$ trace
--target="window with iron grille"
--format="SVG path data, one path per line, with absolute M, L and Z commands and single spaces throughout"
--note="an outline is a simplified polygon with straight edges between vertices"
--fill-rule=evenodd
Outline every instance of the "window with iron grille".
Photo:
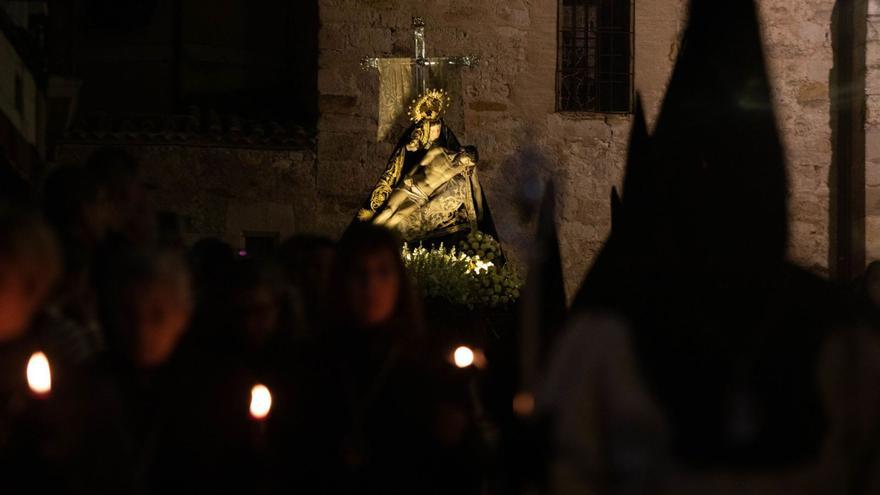
M 633 0 L 559 0 L 557 56 L 557 111 L 616 113 L 628 113 L 632 110 L 633 77 L 632 64 L 633 41 Z

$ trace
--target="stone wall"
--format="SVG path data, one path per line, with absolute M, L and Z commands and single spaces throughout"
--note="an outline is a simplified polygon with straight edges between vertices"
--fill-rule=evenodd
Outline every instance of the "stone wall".
M 220 237 L 235 247 L 243 247 L 243 232 L 278 233 L 282 238 L 295 233 L 315 231 L 315 153 L 311 150 L 229 148 L 174 145 L 130 145 L 125 148 L 142 163 L 146 183 L 156 210 L 174 211 L 181 217 L 186 239 L 189 243 L 206 236 Z M 64 144 L 59 149 L 59 164 L 81 164 L 97 146 L 88 144 Z
M 831 232 L 830 214 L 831 210 L 830 193 L 832 147 L 830 80 L 832 76 L 833 62 L 831 26 L 834 4 L 833 0 L 759 0 L 758 5 L 762 20 L 768 66 L 775 94 L 777 118 L 784 139 L 788 163 L 790 227 L 790 256 L 797 262 L 819 273 L 828 274 Z
M 870 0 L 868 4 L 867 30 L 866 67 L 866 147 L 865 181 L 866 185 L 866 258 L 868 262 L 880 259 L 880 0 Z
M 529 215 L 521 215 L 520 200 L 534 184 L 551 175 L 557 183 L 558 221 L 568 291 L 573 292 L 606 237 L 610 224 L 609 189 L 620 181 L 630 123 L 629 117 L 555 113 L 556 27 L 557 0 L 438 0 L 428 4 L 414 0 L 320 0 L 319 83 L 318 168 L 319 222 L 328 234 L 338 234 L 347 224 L 381 172 L 393 143 L 376 141 L 378 75 L 358 70 L 363 56 L 410 56 L 412 44 L 409 26 L 412 15 L 422 15 L 427 22 L 428 56 L 475 54 L 482 58 L 482 65 L 464 73 L 463 96 L 466 129 L 458 132 L 461 141 L 477 145 L 481 151 L 481 176 L 503 242 L 515 262 L 526 254 L 534 227 Z M 833 0 L 761 0 L 760 7 L 781 125 L 788 150 L 791 190 L 791 254 L 795 260 L 821 273 L 828 270 L 830 141 L 829 80 L 832 63 L 830 29 Z M 650 124 L 656 116 L 677 51 L 686 5 L 684 0 L 635 1 L 635 84 L 645 104 Z

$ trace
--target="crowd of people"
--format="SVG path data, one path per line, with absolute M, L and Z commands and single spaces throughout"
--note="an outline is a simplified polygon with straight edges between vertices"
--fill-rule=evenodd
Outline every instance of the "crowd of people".
M 366 224 L 352 225 L 339 241 L 299 235 L 283 242 L 271 255 L 252 257 L 217 239 L 204 239 L 187 249 L 176 221 L 153 213 L 137 161 L 118 149 L 104 148 L 82 165 L 52 169 L 37 195 L 4 193 L 0 214 L 0 477 L 4 493 L 477 493 L 863 493 L 878 491 L 875 427 L 880 407 L 880 353 L 875 331 L 880 323 L 880 263 L 872 264 L 850 297 L 794 269 L 782 268 L 766 291 L 745 278 L 695 283 L 687 298 L 654 288 L 643 297 L 626 297 L 616 312 L 588 305 L 576 308 L 557 342 L 538 342 L 548 350 L 539 377 L 525 393 L 502 380 L 493 391 L 478 387 L 476 370 L 456 365 L 454 346 L 467 341 L 468 325 L 451 313 L 427 322 L 421 299 L 405 272 L 398 239 L 388 230 Z M 518 375 L 515 331 L 484 345 L 513 350 L 497 363 L 511 376 Z M 644 276 L 644 288 L 664 281 Z
M 424 325 L 420 302 L 405 273 L 397 239 L 390 231 L 370 226 L 353 227 L 338 243 L 319 237 L 298 236 L 285 241 L 272 255 L 252 257 L 217 239 L 203 239 L 187 250 L 174 222 L 154 215 L 143 186 L 138 163 L 121 150 L 100 149 L 84 165 L 53 169 L 36 197 L 6 195 L 0 213 L 0 462 L 4 488 L 77 493 L 479 493 L 484 471 L 469 373 L 450 363 L 450 349 L 432 338 Z M 38 390 L 25 378 L 32 355 L 46 355 L 51 373 L 50 391 Z M 250 410 L 255 385 L 269 390 L 268 415 Z

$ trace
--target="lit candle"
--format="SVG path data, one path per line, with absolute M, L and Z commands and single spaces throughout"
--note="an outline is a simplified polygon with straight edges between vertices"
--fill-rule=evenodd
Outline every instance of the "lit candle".
M 270 412 L 272 404 L 272 397 L 270 391 L 265 385 L 257 384 L 251 390 L 250 413 L 251 417 L 258 421 L 262 421 L 266 419 Z
M 479 369 L 485 368 L 487 364 L 487 360 L 483 351 L 478 348 L 472 348 L 463 345 L 456 348 L 452 353 L 450 357 L 450 362 L 457 367 L 462 369 L 467 368 L 472 366 Z
M 471 399 L 474 417 L 478 423 L 484 422 L 484 410 L 477 382 L 478 372 L 486 363 L 485 354 L 479 349 L 473 349 L 467 346 L 463 345 L 456 348 L 453 352 L 451 358 L 453 364 L 460 369 L 470 369 L 466 372 L 468 389 Z
M 456 348 L 453 354 L 453 360 L 455 365 L 460 368 L 466 368 L 470 366 L 474 363 L 474 358 L 475 356 L 473 350 L 466 346 L 461 346 Z
M 47 397 L 51 391 L 52 382 L 50 365 L 46 355 L 42 352 L 35 352 L 29 359 L 26 370 L 26 374 L 29 388 L 37 397 Z

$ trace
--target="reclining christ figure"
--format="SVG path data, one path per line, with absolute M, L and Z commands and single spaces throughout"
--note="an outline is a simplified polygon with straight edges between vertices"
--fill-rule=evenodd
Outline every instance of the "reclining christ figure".
M 428 151 L 418 165 L 411 170 L 391 193 L 384 207 L 377 212 L 373 222 L 394 229 L 414 212 L 429 203 L 434 195 L 439 191 L 451 180 L 460 175 L 468 176 L 472 173 L 479 159 L 477 149 L 472 146 L 466 146 L 457 151 L 453 151 L 437 146 Z

